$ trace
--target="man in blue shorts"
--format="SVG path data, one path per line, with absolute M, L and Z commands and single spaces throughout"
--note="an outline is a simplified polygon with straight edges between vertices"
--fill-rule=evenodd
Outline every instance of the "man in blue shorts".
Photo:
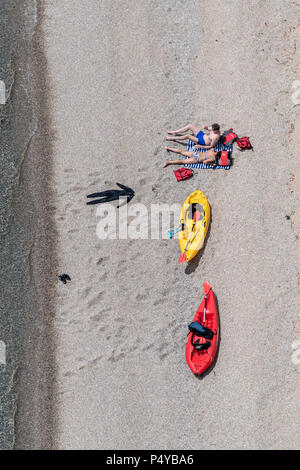
M 220 139 L 220 128 L 219 124 L 215 123 L 210 126 L 202 126 L 202 130 L 198 129 L 194 125 L 190 124 L 180 129 L 173 131 L 167 131 L 170 136 L 166 136 L 166 140 L 171 141 L 179 141 L 190 140 L 197 144 L 197 148 L 202 148 L 209 149 L 214 148 Z M 207 130 L 207 133 L 203 132 Z M 192 133 L 187 133 L 189 131 Z

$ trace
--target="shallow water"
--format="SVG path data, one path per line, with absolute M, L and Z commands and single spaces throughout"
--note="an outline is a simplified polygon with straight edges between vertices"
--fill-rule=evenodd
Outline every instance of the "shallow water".
M 0 65 L 0 80 L 5 81 L 6 103 L 0 106 L 0 162 L 1 166 L 0 189 L 0 340 L 6 348 L 6 357 L 1 356 L 4 364 L 0 364 L 0 449 L 11 449 L 14 444 L 14 432 L 17 397 L 16 381 L 20 364 L 21 346 L 20 335 L 30 311 L 30 272 L 28 260 L 34 226 L 34 212 L 28 212 L 28 199 L 26 195 L 26 185 L 23 180 L 22 170 L 30 142 L 35 130 L 35 121 L 29 93 L 28 72 L 29 45 L 35 23 L 35 12 L 36 2 L 32 0 L 21 1 L 15 0 L 0 0 L 0 20 L 1 24 L 0 41 L 1 46 Z

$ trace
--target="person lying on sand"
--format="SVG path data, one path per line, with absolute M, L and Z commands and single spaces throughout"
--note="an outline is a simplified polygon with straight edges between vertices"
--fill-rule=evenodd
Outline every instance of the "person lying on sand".
M 175 165 L 194 164 L 198 163 L 213 164 L 215 163 L 218 153 L 211 149 L 204 153 L 200 153 L 193 151 L 185 151 L 175 148 L 165 146 L 165 150 L 173 152 L 189 158 L 170 161 L 167 159 L 163 165 L 163 169 L 169 165 Z
M 218 143 L 220 139 L 220 128 L 219 124 L 215 123 L 210 126 L 202 126 L 202 130 L 198 129 L 194 125 L 190 124 L 180 129 L 173 131 L 168 131 L 168 134 L 171 134 L 171 136 L 166 136 L 165 140 L 172 141 L 177 141 L 190 140 L 198 144 L 198 148 L 203 148 L 210 149 L 214 147 Z M 187 133 L 189 130 L 193 134 Z M 208 133 L 203 132 L 205 129 Z M 177 135 L 182 134 L 184 135 Z

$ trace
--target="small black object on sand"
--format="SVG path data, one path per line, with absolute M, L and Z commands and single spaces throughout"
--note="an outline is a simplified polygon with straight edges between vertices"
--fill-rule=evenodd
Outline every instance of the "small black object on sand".
M 118 190 L 114 189 L 115 190 L 107 190 L 102 192 L 90 194 L 91 195 L 87 195 L 88 198 L 98 198 L 94 200 L 87 202 L 87 205 L 92 205 L 100 203 L 105 203 L 120 199 L 121 198 L 125 198 L 127 199 L 123 203 L 116 207 L 118 207 L 118 208 L 122 206 L 127 203 L 128 204 L 133 197 L 134 197 L 135 193 L 131 188 L 126 186 L 119 183 L 115 183 L 122 189 Z
M 59 280 L 65 284 L 67 284 L 67 281 L 71 281 L 71 279 L 69 275 L 67 274 L 63 274 L 58 276 Z

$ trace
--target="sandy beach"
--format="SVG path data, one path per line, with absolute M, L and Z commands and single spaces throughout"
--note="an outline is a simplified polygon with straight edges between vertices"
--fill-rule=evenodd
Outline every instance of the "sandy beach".
M 176 1 L 40 0 L 33 63 L 43 60 L 43 86 L 37 86 L 41 105 L 38 131 L 33 152 L 43 154 L 43 142 L 47 142 L 44 158 L 48 158 L 47 170 L 35 176 L 49 180 L 50 200 L 44 197 L 39 218 L 44 233 L 50 233 L 48 246 L 37 248 L 33 257 L 42 256 L 38 270 L 45 299 L 40 306 L 45 315 L 39 348 L 34 354 L 39 365 L 43 356 L 49 366 L 36 370 L 35 411 L 28 412 L 33 388 L 28 372 L 19 384 L 27 383 L 26 394 L 20 394 L 16 436 L 16 448 L 97 449 L 295 449 L 299 447 L 299 368 L 292 359 L 293 342 L 300 339 L 299 298 L 300 173 L 299 152 L 299 106 L 292 102 L 293 81 L 300 80 L 299 4 L 282 0 L 244 2 L 240 0 L 205 2 L 201 0 Z M 135 189 L 134 203 L 143 203 L 149 211 L 152 204 L 181 204 L 194 189 L 201 189 L 211 204 L 212 222 L 205 248 L 189 266 L 178 265 L 179 241 L 147 239 L 98 239 L 96 207 L 86 206 L 86 194 L 115 187 L 117 181 Z M 222 131 L 232 127 L 241 135 L 250 136 L 255 152 L 240 153 L 235 146 L 233 167 L 228 171 L 196 170 L 194 177 L 180 185 L 175 180 L 172 167 L 161 169 L 167 155 L 164 149 L 166 131 L 190 122 L 200 125 L 219 121 Z M 213 287 L 218 300 L 221 324 L 220 352 L 214 368 L 201 381 L 195 378 L 185 363 L 185 347 L 188 323 L 192 320 L 202 298 L 202 283 L 207 279 Z M 72 280 L 66 285 L 54 281 L 59 273 L 68 273 Z M 50 422 L 48 432 L 43 435 L 44 423 Z M 38 71 L 33 66 L 33 76 L 38 82 Z M 29 347 L 29 361 L 34 353 Z

